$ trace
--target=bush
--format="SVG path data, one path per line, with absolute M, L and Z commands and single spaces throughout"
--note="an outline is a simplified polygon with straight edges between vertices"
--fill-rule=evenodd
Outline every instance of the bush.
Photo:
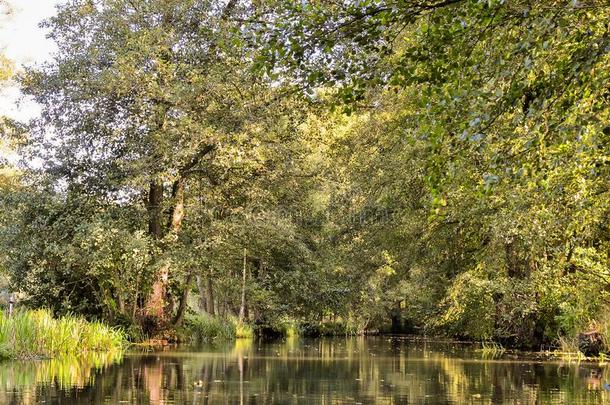
M 440 316 L 434 320 L 432 326 L 437 329 L 444 331 L 450 335 L 461 336 L 481 341 L 492 339 L 494 332 L 494 325 L 495 305 L 492 293 L 492 283 L 471 272 L 465 272 L 457 277 L 449 289 L 446 297 L 441 304 L 443 310 Z
M 430 322 L 433 328 L 446 334 L 481 341 L 492 340 L 508 346 L 537 350 L 546 345 L 558 344 L 560 335 L 574 335 L 583 321 L 587 322 L 581 305 L 574 305 L 572 295 L 561 284 L 556 282 L 553 273 L 540 271 L 528 277 L 520 278 L 494 273 L 487 275 L 481 270 L 473 270 L 461 274 L 455 278 L 441 304 L 441 312 Z

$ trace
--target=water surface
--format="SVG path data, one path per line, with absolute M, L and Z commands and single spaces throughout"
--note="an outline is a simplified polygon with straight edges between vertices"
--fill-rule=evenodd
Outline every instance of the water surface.
M 548 361 L 505 354 L 500 358 L 491 359 L 474 346 L 452 343 L 415 341 L 402 338 L 377 337 L 311 340 L 295 339 L 273 343 L 261 343 L 245 340 L 196 348 L 182 348 L 144 353 L 127 353 L 121 356 L 104 355 L 58 360 L 27 362 L 9 362 L 0 364 L 0 404 L 98 404 L 374 404 L 610 404 L 610 373 L 606 367 L 587 363 Z

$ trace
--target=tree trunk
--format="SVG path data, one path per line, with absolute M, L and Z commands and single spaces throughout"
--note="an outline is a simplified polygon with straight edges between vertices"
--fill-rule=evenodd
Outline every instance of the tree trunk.
M 125 305 L 121 292 L 117 293 L 117 297 L 116 301 L 117 301 L 118 308 L 120 315 L 125 315 Z
M 188 298 L 190 290 L 190 285 L 192 281 L 193 277 L 193 273 L 189 272 L 186 279 L 185 284 L 180 301 L 179 307 L 176 315 L 173 322 L 174 326 L 177 327 L 181 325 L 183 321 L 186 310 L 188 306 Z
M 169 304 L 173 304 L 173 300 L 169 293 L 168 286 L 171 264 L 168 262 L 162 264 L 153 285 L 151 294 L 146 305 L 146 314 L 150 316 L 155 316 L 161 323 L 165 323 L 169 321 L 168 316 L 174 311 Z M 161 226 L 161 215 L 162 211 L 161 207 L 163 198 L 163 187 L 159 182 L 153 181 L 151 184 L 149 198 L 149 209 L 150 215 L 149 226 L 149 230 L 154 237 L 159 239 L 164 235 Z M 184 195 L 186 180 L 182 178 L 174 182 L 172 190 L 172 208 L 170 214 L 168 230 L 173 234 L 177 234 L 180 230 L 185 213 L 184 210 Z
M 241 303 L 239 312 L 239 316 L 238 318 L 240 323 L 243 323 L 245 317 L 246 297 L 246 288 L 247 266 L 247 249 L 244 247 L 243 256 L 242 282 Z
M 515 278 L 522 279 L 528 277 L 531 269 L 531 265 L 523 256 L 523 250 L 524 252 L 523 244 L 518 241 L 512 241 L 505 243 L 505 261 L 507 268 L 507 275 L 511 278 Z
M 208 307 L 207 304 L 206 290 L 204 285 L 204 281 L 202 277 L 198 274 L 196 277 L 196 282 L 199 292 L 199 300 L 198 302 L 200 311 L 207 312 Z
M 172 201 L 173 203 L 169 218 L 169 229 L 171 233 L 176 234 L 179 232 L 185 215 L 184 202 L 184 197 L 186 182 L 186 178 L 180 178 L 173 183 L 172 190 Z
M 149 215 L 149 234 L 156 239 L 161 239 L 163 235 L 161 220 L 163 197 L 163 186 L 161 182 L 153 179 L 150 183 L 147 207 Z M 147 300 L 145 307 L 145 311 L 146 315 L 156 317 L 162 320 L 163 314 L 165 291 L 165 284 L 168 278 L 168 265 L 163 264 L 157 273 L 153 284 L 151 293 Z
M 163 200 L 163 184 L 157 180 L 150 181 L 149 194 L 147 204 L 147 208 L 149 215 L 149 234 L 158 239 L 162 238 L 163 232 L 161 222 L 161 216 Z
M 401 303 L 400 301 L 396 301 L 395 305 L 391 312 L 391 332 L 394 333 L 400 333 L 403 331 L 402 320 L 401 311 L 402 313 L 401 307 Z
M 165 312 L 166 302 L 166 292 L 169 279 L 169 271 L 170 263 L 163 263 L 160 269 L 158 270 L 155 281 L 152 287 L 152 291 L 147 301 L 145 308 L 145 312 L 147 315 L 156 317 L 160 321 L 166 320 Z
M 254 267 L 251 273 L 251 277 L 256 281 L 261 281 L 264 277 L 264 269 L 265 271 L 264 263 L 262 259 L 257 259 L 256 265 Z M 250 313 L 248 317 L 254 321 L 255 323 L 261 318 L 261 314 L 259 312 L 259 308 L 255 305 L 249 308 Z
M 213 290 L 211 276 L 209 273 L 204 276 L 196 275 L 196 281 L 199 291 L 199 309 L 213 316 L 215 315 L 215 310 Z
M 213 290 L 213 286 L 211 276 L 212 275 L 208 273 L 206 276 L 205 281 L 206 286 L 205 288 L 206 294 L 207 312 L 214 317 L 215 313 L 214 297 Z

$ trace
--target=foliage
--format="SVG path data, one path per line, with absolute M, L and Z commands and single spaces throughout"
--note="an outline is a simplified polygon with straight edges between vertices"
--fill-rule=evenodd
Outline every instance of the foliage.
M 463 273 L 456 278 L 448 290 L 446 299 L 439 304 L 446 308 L 437 321 L 436 326 L 454 335 L 462 334 L 476 340 L 489 340 L 493 335 L 495 306 L 494 306 L 492 285 L 489 281 L 479 278 L 475 274 Z
M 331 87 L 332 104 L 343 103 L 352 116 L 335 137 L 333 178 L 341 182 L 336 200 L 347 200 L 331 218 L 343 232 L 341 245 L 362 294 L 357 300 L 373 319 L 399 305 L 413 322 L 426 330 L 478 338 L 493 338 L 529 348 L 556 341 L 558 334 L 576 333 L 605 306 L 608 232 L 608 131 L 605 118 L 609 111 L 604 84 L 608 62 L 607 9 L 595 2 L 586 7 L 561 3 L 497 2 L 374 2 L 330 4 L 279 2 L 277 15 L 267 22 L 274 30 L 260 29 L 265 63 L 270 72 L 289 72 L 287 81 L 297 82 L 314 92 L 321 86 Z M 393 261 L 393 274 L 380 283 L 380 254 L 385 251 Z M 347 209 L 367 219 L 356 226 L 345 222 Z M 576 280 L 582 294 L 572 295 L 570 284 Z
M 42 168 L 24 166 L 17 185 L 2 195 L 1 264 L 28 304 L 123 323 L 136 323 L 148 333 L 179 326 L 186 316 L 199 336 L 234 336 L 236 332 L 224 319 L 240 316 L 257 327 L 276 329 L 288 319 L 292 325 L 323 325 L 327 319 L 347 320 L 351 330 L 380 329 L 409 330 L 496 341 L 506 345 L 535 348 L 551 345 L 596 326 L 609 304 L 610 278 L 610 140 L 608 7 L 600 2 L 457 1 L 257 2 L 192 0 L 150 1 L 75 0 L 59 7 L 57 16 L 46 23 L 60 50 L 50 63 L 30 69 L 19 79 L 24 91 L 40 103 L 43 113 L 29 128 L 28 142 L 18 149 L 25 159 L 43 161 Z M 197 306 L 188 296 L 198 291 Z

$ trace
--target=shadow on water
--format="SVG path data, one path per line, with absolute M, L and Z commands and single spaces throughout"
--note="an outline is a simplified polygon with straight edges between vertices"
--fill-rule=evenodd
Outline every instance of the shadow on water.
M 530 403 L 597 404 L 610 403 L 610 370 L 596 365 L 541 361 L 509 358 L 486 359 L 472 346 L 443 342 L 418 342 L 395 338 L 370 337 L 360 338 L 307 340 L 295 339 L 273 343 L 262 343 L 246 340 L 194 348 L 181 348 L 149 353 L 128 353 L 122 356 L 102 355 L 29 362 L 8 362 L 0 364 L 0 404 L 52 403 L 57 404 L 123 403 L 144 404 L 181 403 L 196 404 L 341 404 L 346 403 L 417 404 L 472 404 Z

